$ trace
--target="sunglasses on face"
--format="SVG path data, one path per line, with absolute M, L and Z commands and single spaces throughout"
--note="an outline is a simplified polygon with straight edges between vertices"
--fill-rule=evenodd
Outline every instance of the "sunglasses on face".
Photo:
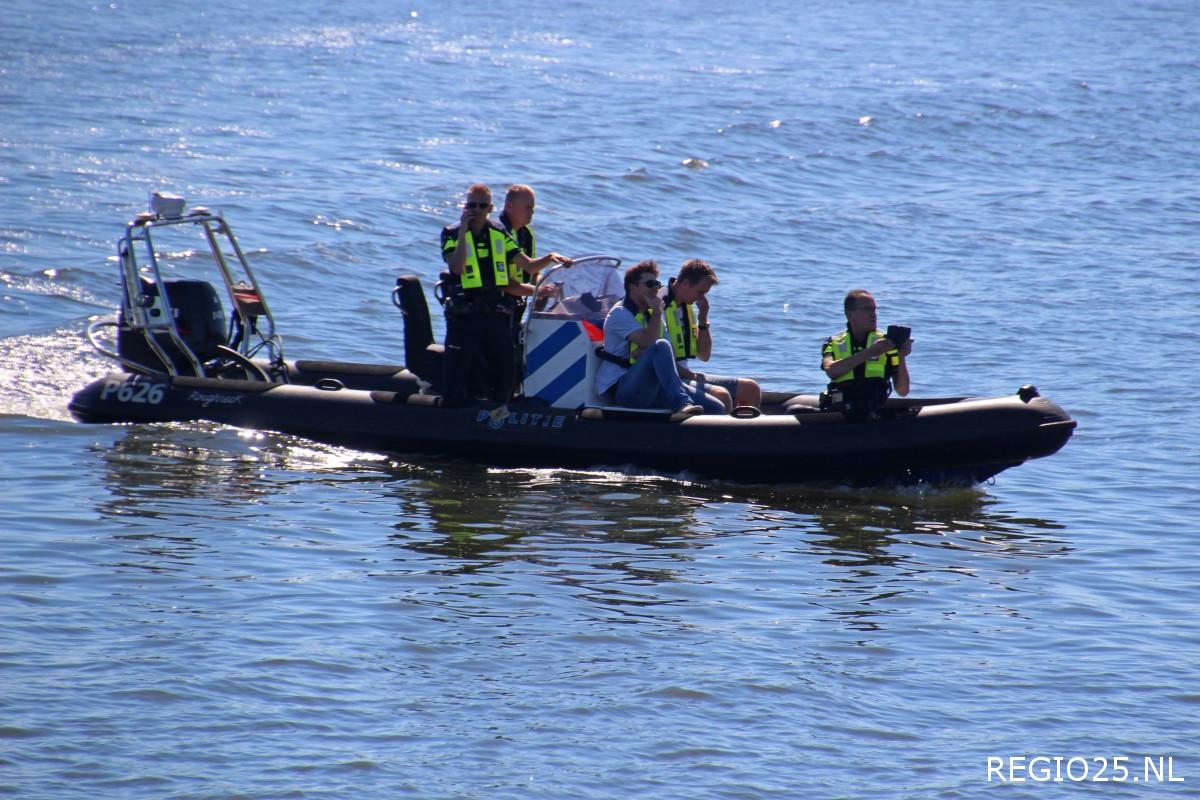
M 466 202 L 462 205 L 467 209 L 476 209 L 485 210 L 491 207 L 491 202 Z
M 659 280 L 655 279 L 649 279 L 644 281 L 640 284 L 653 289 L 661 288 L 663 284 Z

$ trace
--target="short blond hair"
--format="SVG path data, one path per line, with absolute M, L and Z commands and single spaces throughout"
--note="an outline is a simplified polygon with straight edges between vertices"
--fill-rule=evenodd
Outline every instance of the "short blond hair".
M 513 184 L 508 189 L 506 193 L 505 200 L 507 202 L 518 197 L 528 197 L 533 199 L 535 195 L 534 191 L 530 186 L 523 184 Z

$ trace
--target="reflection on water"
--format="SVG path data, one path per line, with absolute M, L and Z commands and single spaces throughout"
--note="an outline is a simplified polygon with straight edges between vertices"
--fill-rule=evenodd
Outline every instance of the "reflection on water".
M 124 544 L 127 556 L 137 560 L 117 562 L 117 566 L 159 571 L 177 570 L 206 554 L 217 554 L 215 538 L 221 530 L 232 531 L 256 526 L 277 527 L 267 501 L 322 472 L 343 470 L 379 459 L 373 455 L 340 450 L 285 436 L 226 428 L 210 424 L 129 425 L 109 444 L 91 446 L 98 456 L 107 495 L 95 505 L 99 518 L 119 522 L 122 531 L 111 538 Z
M 352 468 L 383 457 L 330 447 L 283 435 L 220 427 L 212 423 L 132 425 L 108 447 L 93 448 L 101 457 L 106 485 L 113 497 L 98 508 L 104 516 L 160 517 L 166 500 L 205 500 L 219 506 L 238 510 L 285 489 L 303 475 Z M 168 513 L 179 513 L 173 506 Z
M 824 489 L 807 491 L 772 492 L 756 499 L 752 516 L 782 532 L 802 521 L 809 532 L 799 550 L 818 559 L 828 569 L 816 575 L 807 597 L 827 610 L 827 617 L 860 632 L 883 631 L 887 619 L 927 604 L 942 605 L 947 597 L 962 596 L 960 612 L 990 616 L 1011 614 L 1006 593 L 1020 589 L 1029 574 L 1028 559 L 1064 555 L 1074 549 L 1067 540 L 1054 534 L 1064 527 L 1049 520 L 1014 517 L 994 508 L 999 502 L 978 489 L 865 491 Z
M 445 554 L 464 557 L 502 548 L 532 533 L 560 536 L 567 534 L 582 540 L 601 540 L 633 543 L 641 541 L 666 546 L 689 546 L 679 538 L 696 529 L 695 510 L 703 506 L 702 500 L 677 494 L 669 481 L 650 478 L 634 478 L 606 473 L 506 470 L 495 470 L 463 463 L 446 464 L 437 481 L 407 482 L 397 486 L 394 495 L 406 518 L 425 520 L 444 537 L 445 549 L 430 541 L 423 544 Z
M 981 490 L 926 491 L 902 490 L 868 492 L 824 487 L 738 487 L 617 473 L 540 470 L 496 471 L 473 465 L 440 461 L 437 480 L 410 479 L 390 487 L 399 514 L 390 541 L 397 548 L 434 557 L 438 575 L 469 575 L 494 581 L 493 587 L 510 586 L 515 571 L 529 571 L 575 589 L 577 598 L 609 606 L 672 606 L 680 597 L 666 584 L 738 584 L 751 591 L 779 589 L 829 611 L 828 617 L 859 630 L 878 630 L 898 603 L 943 590 L 962 591 L 980 581 L 1001 594 L 1020 585 L 1028 571 L 1027 559 L 1068 554 L 1073 547 L 1057 533 L 1063 526 L 1049 520 L 1015 517 L 998 508 L 999 502 Z M 814 559 L 820 568 L 807 570 L 804 583 L 796 584 L 794 566 Z M 979 601 L 985 614 L 1008 613 L 988 601 Z M 393 464 L 393 469 L 404 475 L 411 465 Z
M 749 495 L 753 518 L 765 527 L 803 525 L 814 533 L 811 545 L 845 555 L 855 563 L 895 565 L 902 557 L 893 545 L 901 543 L 924 547 L 980 549 L 1004 555 L 1035 556 L 1067 551 L 1069 545 L 1049 532 L 1065 529 L 1061 524 L 1039 518 L 1015 517 L 991 508 L 1000 502 L 979 488 L 933 489 L 860 489 L 819 487 L 770 489 Z
M 202 424 L 72 429 L 92 463 L 79 471 L 89 504 L 72 534 L 8 551 L 24 576 L 65 575 L 55 586 L 21 585 L 17 620 L 28 663 L 51 660 L 38 604 L 58 601 L 69 612 L 52 650 L 85 652 L 88 699 L 97 698 L 101 723 L 59 727 L 75 748 L 88 753 L 110 720 L 149 719 L 155 738 L 166 741 L 211 735 L 214 718 L 239 741 L 286 728 L 275 769 L 313 769 L 325 756 L 294 752 L 332 731 L 371 764 L 416 763 L 462 750 L 492 753 L 500 736 L 539 766 L 563 744 L 589 754 L 630 727 L 656 725 L 678 730 L 688 752 L 756 753 L 757 740 L 797 741 L 796 752 L 811 752 L 811 740 L 829 741 L 829 756 L 849 763 L 862 750 L 925 734 L 920 715 L 933 704 L 939 730 L 1004 706 L 985 692 L 948 699 L 927 690 L 948 674 L 990 674 L 996 663 L 1010 674 L 1011 643 L 1028 634 L 1049 580 L 1031 586 L 1030 568 L 1048 566 L 1069 547 L 1055 522 L 1021 518 L 987 492 L 864 492 L 824 487 L 745 487 L 612 472 L 498 470 L 450 460 L 391 461 L 284 437 Z M 657 731 L 638 746 L 638 762 L 674 761 Z M 117 748 L 111 771 L 132 772 L 149 758 Z M 43 715 L 70 721 L 77 694 Z M 820 719 L 813 732 L 796 734 L 796 719 Z M 129 684 L 155 686 L 162 694 L 130 695 Z M 477 755 L 469 763 L 479 772 L 495 765 Z
M 409 463 L 274 434 L 204 424 L 130 426 L 108 446 L 93 448 L 101 458 L 105 483 L 111 496 L 97 509 L 106 517 L 154 519 L 180 513 L 177 501 L 200 500 L 235 516 L 296 484 L 323 475 L 347 490 L 376 492 L 396 504 L 393 543 L 452 558 L 498 557 L 531 536 L 650 545 L 664 550 L 685 552 L 702 545 L 712 535 L 801 533 L 810 546 L 865 564 L 893 565 L 905 557 L 893 546 L 900 542 L 917 546 L 981 550 L 1003 555 L 1042 556 L 1068 551 L 1068 544 L 1052 535 L 1063 526 L 1048 520 L 1013 516 L 991 508 L 999 502 L 980 489 L 929 490 L 705 484 L 652 475 L 556 470 L 497 470 L 470 463 L 433 458 Z
M 431 458 L 416 462 L 392 461 L 283 436 L 204 425 L 132 426 L 99 452 L 109 495 L 97 508 L 102 518 L 120 520 L 126 556 L 121 565 L 175 571 L 222 546 L 219 531 L 236 531 L 261 543 L 298 542 L 319 547 L 335 543 L 369 557 L 372 566 L 359 568 L 363 577 L 426 575 L 472 582 L 468 594 L 502 591 L 536 592 L 542 582 L 566 591 L 570 596 L 621 613 L 677 604 L 684 586 L 727 583 L 789 592 L 851 626 L 875 628 L 884 614 L 941 588 L 984 582 L 1001 589 L 1017 587 L 1029 569 L 1029 561 L 1071 552 L 1053 521 L 1012 516 L 983 490 L 873 490 L 707 484 L 660 476 L 555 470 L 496 470 L 475 464 Z M 808 564 L 798 584 L 794 562 Z M 424 602 L 445 601 L 422 589 Z M 292 496 L 297 486 L 303 488 L 303 501 Z
M 539 593 L 530 580 L 557 595 L 573 598 L 610 620 L 646 621 L 650 608 L 668 606 L 677 601 L 659 595 L 662 585 L 687 580 L 695 551 L 705 544 L 692 534 L 696 527 L 695 511 L 703 506 L 698 500 L 675 494 L 662 481 L 584 472 L 496 470 L 458 462 L 440 462 L 436 480 L 414 479 L 392 484 L 388 491 L 399 513 L 388 542 L 397 551 L 395 570 L 412 570 L 414 553 L 424 557 L 416 565 L 436 575 L 476 578 L 473 588 L 481 595 Z M 403 472 L 408 465 L 396 464 L 396 469 Z

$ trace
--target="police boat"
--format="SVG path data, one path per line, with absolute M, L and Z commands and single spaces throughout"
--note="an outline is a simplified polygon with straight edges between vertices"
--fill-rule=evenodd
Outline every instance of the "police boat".
M 676 414 L 666 409 L 634 409 L 607 405 L 593 390 L 605 315 L 624 296 L 619 258 L 594 255 L 542 271 L 538 284 L 553 286 L 544 306 L 531 302 L 523 318 L 524 360 L 522 395 L 498 410 L 492 403 L 446 408 L 439 393 L 444 353 L 435 342 L 424 290 L 417 276 L 399 276 L 391 297 L 404 316 L 405 366 L 285 359 L 282 339 L 260 284 L 223 215 L 198 206 L 185 213 L 182 198 L 154 194 L 150 209 L 130 221 L 116 246 L 123 298 L 115 318 L 92 321 L 84 333 L 93 346 L 120 366 L 77 392 L 68 405 L 73 417 L 85 423 L 149 423 L 206 420 L 232 426 L 291 434 L 339 446 L 397 455 L 434 454 L 500 466 L 564 468 L 617 468 L 755 483 L 794 483 L 971 485 L 1033 458 L 1052 455 L 1066 443 L 1077 423 L 1030 385 L 1007 397 L 890 399 L 867 421 L 856 420 L 812 395 L 766 390 L 761 409 L 740 409 L 728 416 Z M 217 279 L 174 277 L 203 259 L 171 264 L 154 240 L 188 230 L 205 242 Z

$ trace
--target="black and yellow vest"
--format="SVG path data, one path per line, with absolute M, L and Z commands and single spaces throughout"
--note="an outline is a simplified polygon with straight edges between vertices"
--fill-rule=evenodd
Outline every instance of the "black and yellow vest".
M 647 311 L 638 311 L 637 306 L 627 295 L 623 301 L 626 308 L 635 315 L 635 319 L 643 328 L 648 325 L 649 317 Z M 637 361 L 636 354 L 639 348 L 637 344 L 631 340 L 629 343 L 630 347 L 629 364 L 631 365 Z M 661 338 L 662 331 L 660 329 L 659 333 Z
M 483 288 L 485 283 L 480 264 L 480 256 L 488 254 L 490 246 L 491 272 L 494 281 L 489 284 L 498 288 L 508 285 L 510 279 L 506 245 L 510 240 L 507 235 L 489 224 L 487 228 L 488 240 L 485 247 L 483 242 L 476 242 L 473 234 L 468 228 L 463 237 L 469 253 L 460 280 L 463 289 L 476 289 Z M 443 253 L 455 249 L 459 246 L 459 240 L 452 238 L 447 238 L 443 246 Z
M 519 235 L 521 231 L 511 231 L 514 238 L 522 248 L 528 257 L 532 259 L 537 257 L 537 242 L 536 235 L 531 226 L 527 226 L 521 230 L 527 231 L 529 238 L 528 246 L 520 243 Z
M 520 229 L 514 229 L 506 214 L 502 212 L 499 219 L 505 231 L 530 259 L 535 259 L 537 255 L 537 237 L 532 227 L 528 225 Z M 524 281 L 529 282 L 534 279 L 534 274 L 521 270 Z M 527 242 L 522 242 L 522 232 L 527 233 Z M 516 274 L 513 279 L 522 279 L 522 274 Z M 517 272 L 515 268 L 509 272 Z
M 831 337 L 824 352 L 831 354 L 836 362 L 850 356 L 855 352 L 867 349 L 878 339 L 884 336 L 883 332 L 876 330 L 868 333 L 864 347 L 856 351 L 853 347 L 850 331 L 846 330 Z M 847 383 L 857 379 L 858 377 L 883 379 L 887 377 L 887 366 L 889 359 L 895 356 L 898 351 L 892 350 L 872 359 L 867 360 L 864 364 L 865 369 L 862 376 L 856 376 L 857 369 L 847 371 L 833 381 L 837 383 Z
M 668 290 L 664 312 L 664 320 L 675 354 L 677 360 L 697 358 L 697 345 L 699 329 L 694 305 L 690 304 L 681 306 L 686 318 L 686 325 L 682 323 L 678 312 L 681 307 L 674 298 L 672 293 Z

